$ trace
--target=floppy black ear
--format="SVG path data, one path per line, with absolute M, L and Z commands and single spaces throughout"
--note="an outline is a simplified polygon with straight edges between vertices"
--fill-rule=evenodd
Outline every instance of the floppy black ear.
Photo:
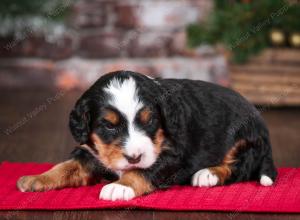
M 185 119 L 186 113 L 184 109 L 184 101 L 180 95 L 179 96 L 180 91 L 178 91 L 180 87 L 174 87 L 172 88 L 164 89 L 161 94 L 157 99 L 157 101 L 159 105 L 161 116 L 162 125 L 165 131 L 169 136 L 170 138 L 179 139 L 182 137 L 185 137 L 186 128 L 184 127 L 186 126 Z
M 88 142 L 90 130 L 90 116 L 91 118 L 90 111 L 90 104 L 89 99 L 84 98 L 80 98 L 77 102 L 73 110 L 71 111 L 69 119 L 69 126 L 72 134 L 75 140 L 81 144 L 84 144 Z

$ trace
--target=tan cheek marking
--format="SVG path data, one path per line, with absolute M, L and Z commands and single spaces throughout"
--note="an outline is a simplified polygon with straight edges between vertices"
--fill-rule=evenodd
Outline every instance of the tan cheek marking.
M 123 153 L 121 149 L 118 145 L 118 141 L 117 140 L 113 142 L 110 144 L 105 144 L 97 134 L 93 133 L 91 136 L 91 140 L 94 142 L 99 153 L 99 158 L 103 164 L 109 168 L 116 168 L 116 164 L 119 160 L 124 158 L 123 155 Z
M 161 128 L 157 130 L 154 141 L 155 150 L 155 154 L 157 154 L 157 155 L 161 153 L 163 146 L 162 146 L 165 139 L 165 138 L 164 134 L 163 129 L 161 129 Z
M 119 116 L 117 115 L 118 114 L 110 110 L 108 110 L 105 112 L 104 119 L 115 125 L 119 123 Z
M 146 108 L 140 112 L 140 121 L 145 124 L 149 122 L 151 114 L 151 112 L 149 108 Z
M 139 171 L 135 170 L 132 170 L 124 172 L 120 179 L 116 183 L 131 187 L 135 191 L 135 195 L 138 196 L 139 196 L 152 192 L 155 188 Z
M 235 156 L 236 158 L 236 155 L 240 149 L 246 146 L 246 142 L 245 140 L 241 140 L 235 143 L 235 144 L 229 151 L 225 156 L 221 164 L 221 165 L 214 167 L 210 167 L 209 169 L 211 172 L 219 177 L 219 184 L 222 185 L 223 185 L 228 178 L 230 178 L 230 177 L 232 173 L 232 164 L 236 161 Z

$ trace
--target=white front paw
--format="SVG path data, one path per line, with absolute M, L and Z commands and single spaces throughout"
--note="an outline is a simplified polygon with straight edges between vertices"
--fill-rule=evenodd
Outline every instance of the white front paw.
M 219 180 L 218 176 L 211 173 L 212 172 L 208 169 L 201 169 L 193 175 L 192 180 L 192 185 L 195 186 L 204 186 L 208 187 L 217 185 Z
M 100 193 L 99 198 L 105 200 L 109 200 L 113 201 L 118 200 L 129 200 L 135 197 L 135 193 L 133 189 L 130 187 L 115 183 L 111 183 L 106 185 L 102 188 L 102 189 Z

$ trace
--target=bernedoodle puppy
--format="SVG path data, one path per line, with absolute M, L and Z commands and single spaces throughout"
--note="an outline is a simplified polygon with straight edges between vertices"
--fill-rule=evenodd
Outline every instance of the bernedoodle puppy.
M 80 145 L 75 148 L 70 159 L 53 167 L 48 171 L 39 175 L 21 177 L 16 184 L 22 192 L 29 191 L 43 191 L 68 187 L 75 187 L 98 183 L 102 178 L 112 181 L 101 189 L 99 198 L 106 200 L 127 200 L 164 188 L 176 185 L 190 184 L 196 187 L 210 187 L 243 181 L 258 180 L 262 186 L 269 186 L 274 183 L 277 173 L 273 162 L 268 130 L 262 118 L 256 108 L 248 102 L 239 94 L 229 89 L 208 82 L 177 79 L 154 79 L 138 73 L 127 71 L 117 71 L 103 76 L 80 97 L 70 115 L 70 130 L 75 139 Z

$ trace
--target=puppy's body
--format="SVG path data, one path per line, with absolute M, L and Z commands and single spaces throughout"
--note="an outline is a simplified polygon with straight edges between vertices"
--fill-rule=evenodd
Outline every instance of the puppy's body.
M 82 145 L 74 150 L 71 161 L 78 167 L 78 162 L 86 175 L 78 174 L 78 182 L 63 185 L 53 184 L 53 177 L 47 175 L 48 182 L 39 176 L 21 178 L 18 183 L 19 188 L 24 191 L 33 190 L 40 190 L 90 184 L 99 181 L 100 176 L 116 182 L 107 185 L 101 190 L 100 198 L 109 200 L 128 199 L 151 192 L 155 189 L 168 187 L 177 184 L 191 184 L 195 186 L 215 186 L 239 181 L 258 180 L 263 185 L 271 185 L 276 177 L 276 170 L 273 163 L 268 131 L 258 111 L 240 95 L 229 89 L 209 83 L 200 81 L 168 79 L 152 79 L 136 73 L 123 71 L 108 74 L 100 78 L 78 101 L 70 116 L 70 126 L 73 136 Z

